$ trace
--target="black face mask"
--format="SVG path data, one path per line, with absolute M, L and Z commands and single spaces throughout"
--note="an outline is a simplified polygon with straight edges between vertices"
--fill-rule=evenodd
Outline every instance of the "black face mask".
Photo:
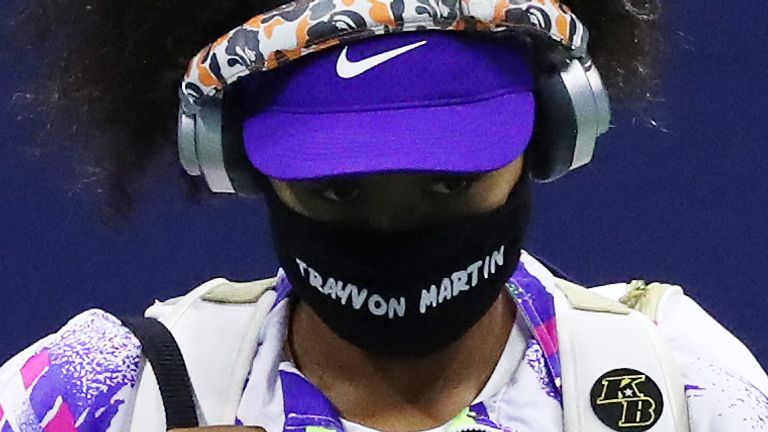
M 531 207 L 527 177 L 525 173 L 504 204 L 490 212 L 451 222 L 388 233 L 376 230 L 317 221 L 291 210 L 271 191 L 266 192 L 274 243 L 278 258 L 296 295 L 311 308 L 332 331 L 342 338 L 368 352 L 395 357 L 421 357 L 437 351 L 459 339 L 487 312 L 497 299 L 501 288 L 516 269 Z

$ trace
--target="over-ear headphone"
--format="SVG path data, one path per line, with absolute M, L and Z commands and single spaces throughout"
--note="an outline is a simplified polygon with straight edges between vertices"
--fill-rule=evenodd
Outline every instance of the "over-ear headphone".
M 608 97 L 599 74 L 587 53 L 588 31 L 569 9 L 557 0 L 532 0 L 525 2 L 509 0 L 453 0 L 428 5 L 422 0 L 298 0 L 255 17 L 201 50 L 190 62 L 179 92 L 178 141 L 181 164 L 190 175 L 203 176 L 212 191 L 251 195 L 259 190 L 259 176 L 245 154 L 240 119 L 228 102 L 237 95 L 224 90 L 242 77 L 274 69 L 303 56 L 342 43 L 349 43 L 394 32 L 443 30 L 480 32 L 502 37 L 511 36 L 529 43 L 536 65 L 535 99 L 537 107 L 534 138 L 526 153 L 526 164 L 535 180 L 552 181 L 592 160 L 597 137 L 609 130 L 610 108 Z M 287 31 L 276 31 L 276 27 L 287 27 Z

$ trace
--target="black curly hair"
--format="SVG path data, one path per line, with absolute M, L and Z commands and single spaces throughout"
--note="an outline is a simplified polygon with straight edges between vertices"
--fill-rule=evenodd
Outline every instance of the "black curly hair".
M 216 2 L 171 0 L 167 1 L 137 0 L 101 3 L 88 0 L 27 0 L 4 28 L 13 47 L 33 53 L 48 52 L 39 77 L 32 86 L 21 91 L 32 104 L 33 112 L 47 127 L 40 129 L 40 141 L 68 143 L 79 149 L 84 161 L 79 167 L 106 196 L 105 209 L 113 216 L 130 215 L 134 200 L 134 188 L 153 160 L 175 155 L 175 136 L 178 86 L 188 61 L 204 46 L 251 17 L 287 2 L 283 0 L 221 0 Z M 658 53 L 661 40 L 659 29 L 659 0 L 571 0 L 566 2 L 591 32 L 590 50 L 614 102 L 635 105 L 651 101 L 657 76 Z M 190 190 L 200 189 L 190 178 Z

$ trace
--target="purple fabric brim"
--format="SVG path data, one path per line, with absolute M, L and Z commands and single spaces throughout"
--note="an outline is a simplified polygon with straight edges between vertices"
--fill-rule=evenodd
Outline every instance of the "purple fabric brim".
M 461 173 L 490 171 L 504 167 L 516 159 L 523 153 L 531 138 L 534 124 L 534 98 L 530 92 L 506 94 L 477 102 L 443 106 L 358 112 L 326 113 L 292 113 L 272 111 L 261 112 L 245 121 L 243 132 L 246 151 L 253 165 L 268 177 L 285 180 L 296 180 L 341 175 L 396 171 L 456 172 Z

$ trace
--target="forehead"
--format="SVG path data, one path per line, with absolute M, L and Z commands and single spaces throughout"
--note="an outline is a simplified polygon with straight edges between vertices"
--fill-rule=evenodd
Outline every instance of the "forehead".
M 483 172 L 431 172 L 427 171 L 413 172 L 404 172 L 386 172 L 359 174 L 347 174 L 332 176 L 326 176 L 309 179 L 290 180 L 272 179 L 274 181 L 298 186 L 305 185 L 315 185 L 341 183 L 366 185 L 369 184 L 374 185 L 378 183 L 405 182 L 413 182 L 436 181 L 454 179 L 474 178 L 487 176 L 493 173 L 493 171 Z
M 420 184 L 432 182 L 469 179 L 476 180 L 480 183 L 490 185 L 497 182 L 506 183 L 516 183 L 523 171 L 523 156 L 496 170 L 468 172 L 430 171 L 395 171 L 361 174 L 348 174 L 297 180 L 276 178 L 270 178 L 271 183 L 294 187 L 331 185 L 338 184 L 352 184 L 364 186 L 372 186 L 392 184 Z

